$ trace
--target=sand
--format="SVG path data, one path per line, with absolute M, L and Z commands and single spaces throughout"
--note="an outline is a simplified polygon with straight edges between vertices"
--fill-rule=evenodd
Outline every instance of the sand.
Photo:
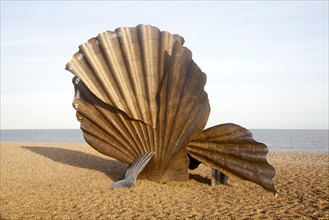
M 186 182 L 171 182 L 164 185 L 146 180 L 139 180 L 134 188 L 111 189 L 112 182 L 123 178 L 126 168 L 124 164 L 100 154 L 86 144 L 1 142 L 1 152 L 0 207 L 1 219 L 151 219 L 299 219 L 329 219 L 329 154 L 273 152 L 269 153 L 269 161 L 277 169 L 277 175 L 275 179 L 277 189 L 281 194 L 275 197 L 256 184 L 233 178 L 229 179 L 229 186 L 219 185 L 210 187 L 210 168 L 202 165 L 197 169 L 190 172 L 190 180 Z

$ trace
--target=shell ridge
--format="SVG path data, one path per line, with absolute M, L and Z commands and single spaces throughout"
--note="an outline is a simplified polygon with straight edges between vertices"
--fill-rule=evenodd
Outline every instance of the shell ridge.
M 111 87 L 105 86 L 107 85 L 111 85 L 111 81 L 108 78 L 106 72 L 107 71 L 102 68 L 106 68 L 105 66 L 101 64 L 101 62 L 96 58 L 105 59 L 101 56 L 96 56 L 96 52 L 95 50 L 96 46 L 88 42 L 92 42 L 95 38 L 90 38 L 87 42 L 80 45 L 79 47 L 80 51 L 84 54 L 85 59 L 87 62 L 95 77 L 99 81 L 101 86 L 105 92 L 112 105 L 118 107 L 115 98 L 112 94 L 115 94 L 115 90 Z M 99 48 L 98 44 L 97 47 Z
M 131 39 L 135 39 L 135 44 L 130 44 L 129 47 L 129 51 L 132 56 L 132 59 L 134 59 L 134 62 L 130 62 L 128 63 L 133 65 L 128 65 L 131 74 L 136 74 L 133 78 L 134 86 L 135 84 L 136 93 L 139 98 L 137 99 L 139 104 L 138 107 L 140 108 L 141 116 L 141 120 L 145 123 L 149 124 L 153 126 L 148 114 L 145 114 L 149 111 L 148 110 L 147 87 L 145 79 L 144 65 L 142 60 L 143 58 L 143 53 L 140 41 L 141 42 L 138 30 L 138 28 L 134 28 L 136 29 L 136 34 L 135 32 L 133 36 L 131 33 Z
M 96 38 L 99 42 L 103 42 L 100 44 L 99 45 L 100 51 L 102 54 L 107 65 L 109 72 L 108 74 L 112 76 L 114 83 L 111 83 L 112 87 L 114 85 L 118 85 L 116 90 L 119 94 L 119 96 L 123 98 L 122 101 L 125 101 L 125 106 L 126 104 L 127 108 L 122 109 L 117 105 L 115 105 L 119 107 L 119 109 L 125 112 L 130 116 L 132 117 L 136 117 L 132 111 L 131 112 L 131 108 L 132 104 L 128 101 L 130 101 L 129 96 L 125 95 L 127 90 L 123 89 L 128 86 L 130 85 L 127 85 L 121 81 L 120 80 L 114 68 L 114 66 L 110 61 L 109 57 L 110 57 L 109 53 L 114 52 L 108 48 L 105 47 L 104 41 L 100 39 L 100 35 L 99 34 Z M 115 58 L 119 55 L 114 55 L 116 56 L 112 56 L 112 58 Z M 122 54 L 121 50 L 120 51 Z
M 146 137 L 145 132 L 143 128 L 143 126 L 146 126 L 146 124 L 138 120 L 130 119 L 126 120 L 122 117 L 118 117 L 119 120 L 121 124 L 125 127 L 126 131 L 132 135 L 133 139 L 136 144 L 136 146 L 139 150 L 137 154 L 135 155 L 137 156 L 141 155 L 143 152 L 147 151 Z
M 93 146 L 94 149 L 103 154 L 107 155 L 110 153 L 105 149 L 107 148 L 101 147 L 105 145 L 108 146 L 112 146 L 107 143 L 103 142 L 101 139 L 97 138 L 94 134 L 86 132 L 84 132 L 84 137 L 86 141 L 89 145 Z M 112 148 L 111 151 L 111 156 L 112 154 L 114 159 L 115 158 L 123 162 L 124 163 L 129 163 L 132 159 L 126 154 L 122 153 L 118 153 L 116 148 Z M 114 153 L 113 151 L 114 149 Z M 119 152 L 121 152 L 120 150 Z
M 272 170 L 273 170 L 273 167 L 269 166 L 264 165 L 266 164 L 256 164 L 250 161 L 234 158 L 236 157 L 228 157 L 226 158 L 221 155 L 221 158 L 224 158 L 224 162 L 222 163 L 222 167 L 224 163 L 225 163 L 230 165 L 229 169 L 231 170 L 233 166 L 240 179 L 241 178 L 246 180 L 246 177 L 244 177 L 246 171 L 247 173 L 247 177 L 258 183 L 262 181 L 259 178 L 259 174 L 261 173 L 265 179 L 274 177 Z M 218 157 L 213 157 L 212 161 L 216 163 L 218 159 L 216 158 Z
M 191 142 L 194 143 L 190 145 L 189 150 L 190 148 L 192 152 L 194 148 L 200 151 L 206 151 L 210 153 L 208 154 L 219 154 L 234 157 L 241 159 L 243 159 L 254 162 L 258 162 L 263 164 L 267 164 L 266 157 L 266 153 L 258 152 L 247 151 L 243 151 L 243 148 L 236 148 L 236 144 L 228 144 L 218 145 L 217 143 L 207 142 L 207 146 L 204 146 L 204 143 L 196 142 Z M 240 145 L 238 146 L 242 146 L 244 145 Z
M 96 125 L 95 124 L 92 130 L 86 128 L 86 126 L 81 126 L 81 129 L 85 132 L 83 133 L 87 133 L 98 139 L 115 149 L 115 150 L 120 152 L 124 154 L 125 152 L 124 153 L 125 148 L 122 147 L 125 145 L 121 145 L 119 141 L 116 139 L 114 137 L 112 141 L 109 141 L 109 138 L 108 138 L 104 135 L 106 132 L 101 133 L 101 131 L 102 129 Z M 85 118 L 83 119 L 87 121 L 87 124 L 91 124 L 91 121 L 87 118 Z M 94 132 L 95 130 L 100 131 L 98 132 Z M 113 137 L 111 136 L 107 136 L 111 138 Z M 99 146 L 97 149 L 100 150 Z M 127 154 L 125 155 L 129 155 L 129 156 L 131 155 Z
M 123 118 L 119 118 L 121 124 L 122 123 L 124 127 L 125 127 L 128 132 L 127 133 L 131 134 L 132 138 L 133 139 L 135 144 L 134 144 L 136 151 L 135 157 L 142 154 L 143 150 L 139 147 L 144 145 L 141 138 L 138 137 L 139 133 L 140 132 L 136 132 L 137 128 L 136 123 L 139 123 L 134 121 L 124 120 Z M 131 132 L 132 131 L 134 132 Z
M 156 155 L 155 148 L 155 135 L 156 137 L 154 130 L 154 128 L 149 125 L 146 124 L 146 127 L 149 139 L 149 144 L 150 148 L 149 149 L 150 151 L 155 153 Z M 152 157 L 152 160 L 154 160 L 154 157 Z
M 116 123 L 114 122 L 120 121 L 122 126 L 123 125 L 125 124 L 121 123 L 125 120 L 121 120 L 122 116 L 121 114 L 115 113 L 112 112 L 112 115 L 118 119 L 114 120 L 110 120 L 107 115 L 104 111 L 104 107 L 105 103 L 101 103 L 102 101 L 96 97 L 90 97 L 94 95 L 90 92 L 88 92 L 88 90 L 85 86 L 86 90 L 84 88 L 83 84 L 79 87 L 83 86 L 81 89 L 80 87 L 81 95 L 81 101 L 84 100 L 84 96 L 90 96 L 89 100 L 93 100 L 95 105 L 90 105 L 88 109 L 96 111 L 100 114 L 100 116 L 104 117 L 105 120 L 92 120 L 94 125 L 99 127 L 99 123 L 106 120 L 114 129 L 115 130 L 111 132 L 118 132 L 122 138 L 126 141 L 123 145 L 125 149 L 128 148 L 128 152 L 132 150 L 129 150 L 129 143 L 131 143 L 131 141 L 129 137 L 130 135 L 128 131 L 128 134 L 124 132 L 120 126 Z M 136 150 L 137 149 L 133 148 L 131 149 L 135 151 L 135 153 L 131 152 L 131 154 L 136 155 L 140 154 L 134 150 Z M 104 128 L 105 131 L 109 136 L 114 137 L 107 131 L 109 130 Z M 81 107 L 79 111 L 86 118 L 88 119 L 89 117 L 81 112 Z M 89 104 L 87 99 L 84 103 L 80 103 L 83 105 Z M 116 107 L 109 106 L 109 107 L 114 109 L 114 111 L 118 111 L 114 108 Z M 91 113 L 92 116 L 95 117 L 95 113 Z M 113 138 L 117 140 L 117 136 Z M 111 113 L 108 110 L 107 113 Z M 132 140 L 135 141 L 134 137 Z
M 143 123 L 137 120 L 131 119 L 128 118 L 128 120 L 122 117 L 118 117 L 119 121 L 124 127 L 128 132 L 126 132 L 131 134 L 135 143 L 136 144 L 134 148 L 137 150 L 135 155 L 136 157 L 142 154 L 146 151 L 145 145 L 145 138 L 141 127 L 142 125 L 143 127 Z M 140 138 L 143 137 L 144 137 L 144 138 Z
M 142 71 L 141 72 L 143 75 L 142 79 L 140 81 L 144 82 L 137 85 L 139 85 L 139 90 L 144 92 L 141 94 L 145 95 L 144 99 L 142 103 L 143 104 L 147 103 L 148 105 L 144 106 L 140 106 L 140 110 L 142 113 L 142 117 L 144 122 L 150 124 L 151 126 L 155 126 L 152 123 L 152 119 L 150 120 L 149 115 L 144 115 L 148 112 L 148 108 L 146 106 L 150 107 L 149 106 L 149 98 L 148 94 L 149 86 L 147 82 L 146 77 L 145 66 L 143 60 L 145 59 L 144 50 L 143 52 L 142 41 L 145 39 L 141 39 L 142 37 L 141 38 L 140 27 L 142 26 L 137 26 L 136 29 L 137 33 L 138 45 L 138 53 L 141 55 L 137 57 L 141 57 L 140 66 Z
M 140 86 L 138 82 L 138 75 L 136 81 L 136 76 L 134 76 L 134 69 L 136 69 L 136 65 L 133 63 L 130 64 L 130 60 L 128 59 L 133 59 L 133 55 L 134 55 L 132 46 L 128 43 L 134 40 L 132 40 L 131 32 L 132 28 L 120 28 L 123 34 L 123 37 L 119 38 L 121 50 L 123 55 L 128 74 L 131 82 L 132 88 L 134 95 L 134 97 L 138 97 L 138 89 L 140 89 Z M 143 116 L 142 100 L 138 99 L 136 99 L 136 107 L 134 110 L 138 112 L 138 119 L 143 122 L 145 123 L 147 122 Z M 140 49 L 139 52 L 140 54 Z
M 162 101 L 163 102 L 166 104 L 162 105 L 162 108 L 159 108 L 160 112 L 162 112 L 162 117 L 160 120 L 164 122 L 163 124 L 161 123 L 164 127 L 162 127 L 162 132 L 159 132 L 160 137 L 162 141 L 161 146 L 159 146 L 161 151 L 160 152 L 160 157 L 161 159 L 159 163 L 159 167 L 164 167 L 164 162 L 165 152 L 166 148 L 165 147 L 166 129 L 165 129 L 167 122 L 168 121 L 166 111 L 167 113 L 168 103 L 168 94 L 164 91 L 167 91 L 169 86 L 169 84 L 168 75 L 166 71 L 164 74 L 164 83 L 165 83 L 164 87 L 161 87 L 161 90 L 163 101 L 160 96 L 160 100 L 159 105 L 160 106 Z M 165 89 L 165 90 L 162 89 L 166 88 Z
M 192 107 L 191 107 L 189 112 L 186 113 L 189 117 L 188 117 L 186 122 L 181 130 L 184 131 L 186 130 L 188 125 L 189 125 L 189 129 L 200 130 L 200 133 L 202 130 L 194 123 L 197 121 L 198 121 L 195 117 L 191 117 L 193 114 L 194 116 L 194 112 L 198 110 L 198 106 L 200 101 L 203 97 L 204 92 L 206 95 L 207 93 L 203 90 L 198 96 Z M 180 143 L 181 142 L 185 142 L 188 140 L 189 143 L 192 139 L 192 137 L 189 137 L 189 139 L 182 137 L 184 136 L 184 132 L 181 132 L 181 133 L 178 139 Z M 177 151 L 178 150 L 176 146 L 174 150 L 173 148 L 173 152 Z M 208 104 L 209 106 L 209 102 L 207 102 Z M 195 133 L 197 132 L 192 132 Z M 187 142 L 186 145 L 188 144 Z M 208 114 L 209 116 L 209 113 Z
M 160 53 L 159 60 L 159 78 L 158 89 L 156 98 L 157 108 L 157 117 L 156 124 L 157 130 L 156 128 L 158 134 L 156 136 L 158 141 L 157 144 L 158 153 L 155 155 L 155 159 L 159 155 L 158 167 L 163 167 L 164 150 L 165 146 L 164 144 L 166 136 L 164 132 L 165 132 L 165 127 L 167 119 L 166 110 L 167 112 L 168 94 L 163 91 L 168 91 L 168 79 L 167 72 L 169 68 L 170 64 L 170 56 L 172 52 L 173 43 L 174 39 L 168 32 L 162 31 L 159 37 L 161 42 L 159 46 L 160 46 L 159 53 Z M 181 43 L 178 39 L 176 41 Z M 163 105 L 160 104 L 164 103 Z M 161 105 L 161 109 L 160 106 Z
M 136 123 L 137 126 L 135 127 L 139 128 L 135 130 L 140 130 L 141 132 L 140 140 L 141 139 L 143 143 L 144 144 L 140 147 L 142 147 L 142 151 L 144 154 L 148 152 L 150 149 L 150 147 L 148 139 L 148 131 L 146 127 L 147 125 L 148 124 Z
M 168 86 L 167 71 L 165 71 L 169 57 L 168 51 L 164 50 L 163 52 L 162 49 L 160 53 L 164 52 L 164 61 L 160 66 L 161 70 L 160 71 L 162 72 L 159 84 L 157 95 L 157 124 L 156 131 L 158 139 L 157 149 L 157 153 L 156 156 L 159 155 L 159 161 L 157 167 L 158 168 L 159 168 L 163 167 L 164 147 L 164 129 L 165 123 L 167 120 L 167 115 L 165 114 L 167 106 L 168 105 L 162 105 L 160 109 L 161 102 L 162 103 L 167 103 L 167 95 L 166 91 Z M 161 44 L 163 44 L 164 43 L 162 37 L 161 38 Z
M 145 150 L 145 146 L 144 139 L 139 137 L 142 137 L 142 134 L 140 133 L 141 127 L 140 129 L 141 123 L 138 121 L 136 121 L 132 119 L 128 120 L 122 117 L 117 117 L 120 124 L 122 124 L 126 132 L 125 133 L 126 135 L 130 135 L 131 136 L 133 141 L 134 141 L 134 149 L 136 150 L 135 157 L 142 154 Z
M 175 90 L 171 84 L 173 76 L 171 75 L 175 72 L 173 70 L 173 66 L 178 56 L 174 56 L 174 54 L 175 48 L 173 48 L 171 55 L 168 55 L 166 60 L 165 58 L 165 65 L 166 69 L 164 75 L 165 73 L 166 86 L 164 91 L 163 91 L 165 94 L 165 98 L 164 103 L 162 106 L 165 118 L 164 123 L 163 133 L 162 154 L 162 160 L 161 167 L 166 167 L 171 158 L 167 156 L 169 151 L 168 148 L 173 148 L 170 144 L 171 140 L 170 139 L 171 128 L 170 126 L 174 123 L 172 114 L 171 103 L 175 97 L 174 96 L 174 92 Z M 167 106 L 164 109 L 163 106 Z
M 158 70 L 157 83 L 157 87 L 155 97 L 155 113 L 154 111 L 155 117 L 155 123 L 153 129 L 153 144 L 152 142 L 153 147 L 152 148 L 155 153 L 150 163 L 151 163 L 154 161 L 159 161 L 159 148 L 161 145 L 161 143 L 159 137 L 160 136 L 156 133 L 160 131 L 159 126 L 159 105 L 158 107 L 159 99 L 159 92 L 161 89 L 162 81 L 163 79 L 161 78 L 162 74 L 161 61 L 161 57 L 163 56 L 161 48 L 162 42 L 162 33 L 157 27 L 159 34 L 159 43 L 157 51 L 158 51 L 158 56 L 157 54 L 158 59 L 158 63 L 159 65 Z
M 131 147 L 134 146 L 139 146 L 143 144 L 141 142 L 137 143 L 136 139 L 139 140 L 141 139 L 139 139 L 130 135 L 132 132 L 130 134 L 131 129 L 128 128 L 128 123 L 126 123 L 124 122 L 128 120 L 123 120 L 122 116 L 120 114 L 116 113 L 112 114 L 117 117 L 115 117 L 115 119 L 110 120 L 106 117 L 107 120 L 110 125 L 115 129 L 112 130 L 118 131 L 120 135 L 126 142 L 124 146 L 125 146 L 125 149 L 130 152 L 134 155 L 138 155 L 142 153 L 142 151 L 139 151 L 139 148 Z M 117 123 L 113 124 L 117 121 L 119 122 L 119 124 Z M 124 132 L 127 131 L 129 132 Z
M 184 146 L 172 144 L 168 144 L 168 141 L 171 140 L 174 133 L 175 132 L 182 132 L 182 130 L 180 131 L 176 129 L 173 129 L 173 128 L 178 122 L 176 120 L 179 114 L 180 108 L 179 108 L 182 102 L 182 100 L 184 96 L 184 92 L 187 85 L 187 83 L 189 79 L 189 71 L 191 67 L 192 63 L 192 62 L 189 64 L 189 68 L 186 75 L 184 75 L 185 77 L 183 86 L 179 94 L 178 93 L 179 100 L 177 104 L 176 108 L 174 111 L 174 116 L 171 125 L 169 129 L 169 137 L 164 145 L 171 146 L 171 148 L 166 148 L 166 153 L 165 151 L 166 155 L 168 152 L 173 153 L 174 149 L 175 149 L 178 147 L 184 147 Z
M 145 54 L 145 49 L 143 46 L 143 40 L 144 40 L 143 36 L 141 32 L 141 27 L 143 26 L 137 26 L 137 33 L 138 37 L 139 45 L 140 50 L 139 50 L 142 60 L 141 62 L 143 75 L 142 79 L 144 82 L 145 87 L 143 88 L 145 89 L 146 101 L 148 105 L 149 108 L 151 103 L 151 102 L 149 94 L 150 86 L 148 83 L 147 79 L 146 70 L 145 64 L 142 61 L 146 59 Z M 154 127 L 152 115 L 148 115 L 148 119 L 150 118 L 150 122 L 149 120 L 146 120 L 152 127 Z M 150 113 L 148 108 L 143 108 L 145 109 L 141 109 L 142 113 L 146 113 L 146 112 Z M 147 38 L 147 37 L 148 36 L 144 37 Z M 143 114 L 142 114 L 143 116 L 145 115 Z
M 124 148 L 121 147 L 124 145 L 116 145 L 117 141 L 113 142 L 113 141 L 106 140 L 104 135 L 101 135 L 101 132 L 93 132 L 93 130 L 88 129 L 84 126 L 81 126 L 81 129 L 84 133 L 84 135 L 88 135 L 87 134 L 93 137 L 96 142 L 92 143 L 93 148 L 99 152 L 104 153 L 102 152 L 106 152 L 107 148 L 108 147 L 112 148 L 111 149 L 111 156 L 115 158 L 122 158 L 122 156 L 118 156 L 121 155 L 125 155 L 124 157 L 130 157 L 131 159 L 131 155 L 127 154 L 124 152 Z M 101 130 L 101 129 L 95 126 L 93 127 L 96 128 L 97 131 Z M 97 142 L 102 142 L 103 144 L 104 145 L 97 144 Z M 84 120 L 89 120 L 85 118 Z M 105 144 L 107 147 L 104 147 Z
M 134 83 L 133 82 L 133 77 L 128 67 L 128 57 L 124 55 L 126 55 L 126 53 L 123 47 L 123 39 L 121 38 L 119 38 L 119 43 L 120 49 L 121 55 L 122 53 L 123 60 L 125 64 L 124 66 L 125 66 L 131 87 L 131 90 L 129 91 L 132 91 L 134 99 L 137 95 Z M 142 121 L 142 119 L 141 115 L 142 115 L 140 111 L 139 104 L 138 100 L 135 99 L 135 104 L 133 107 L 136 112 L 136 119 Z M 121 30 L 123 28 L 117 28 L 116 31 L 120 30 L 123 33 L 123 30 Z M 121 34 L 123 35 L 125 34 Z
M 191 57 L 191 62 L 190 62 L 188 70 L 186 76 L 184 84 L 181 88 L 182 88 L 180 93 L 179 96 L 179 102 L 176 109 L 174 119 L 173 121 L 175 122 L 178 116 L 182 123 L 185 124 L 186 124 L 186 120 L 184 120 L 187 115 L 189 115 L 190 112 L 186 112 L 186 109 L 180 108 L 181 104 L 184 104 L 185 101 L 190 99 L 191 95 L 186 91 L 189 84 L 190 80 L 194 80 L 191 77 L 192 68 L 193 68 L 195 64 Z M 182 133 L 184 129 L 181 129 L 181 123 L 178 124 L 179 127 L 174 127 L 177 129 L 173 129 L 173 126 L 178 126 L 173 123 L 171 129 L 170 139 L 172 139 L 175 134 L 173 133 L 176 132 Z M 198 101 L 198 99 L 196 99 L 195 103 L 199 102 Z M 182 46 L 184 49 L 188 50 L 188 49 Z M 178 138 L 179 141 L 182 138 Z M 193 106 L 193 108 L 191 110 L 195 108 Z
M 85 81 L 91 90 L 93 90 L 97 97 L 98 97 L 105 102 L 109 102 L 111 104 L 113 103 L 105 92 L 102 93 L 99 88 L 102 88 L 101 83 L 97 77 L 93 73 L 90 65 L 85 58 L 85 57 L 81 51 L 78 51 L 78 52 L 74 54 L 70 62 L 67 64 L 66 69 L 81 79 Z M 90 80 L 87 78 L 91 78 Z
M 186 150 L 182 149 L 173 156 L 173 160 L 172 163 L 168 163 L 166 167 L 166 171 L 165 174 L 167 179 L 170 179 L 177 175 L 179 172 L 180 176 L 178 177 L 176 177 L 178 181 L 186 181 L 188 178 L 188 172 L 183 172 L 187 169 L 189 161 Z M 174 167 L 177 169 L 172 169 L 172 167 Z M 178 166 L 178 170 L 177 168 Z
M 80 81 L 80 82 L 77 86 L 81 92 L 80 92 L 82 100 L 85 100 L 85 102 L 89 104 L 90 103 L 91 108 L 95 108 L 107 121 L 114 128 L 124 137 L 125 137 L 123 131 L 116 122 L 118 120 L 114 120 L 112 119 L 116 118 L 122 122 L 121 117 L 128 117 L 128 116 L 123 114 L 125 113 L 116 108 L 112 106 L 105 103 L 93 94 L 85 85 L 83 81 Z M 108 114 L 106 114 L 105 109 L 108 111 L 112 112 L 111 116 L 108 116 Z M 128 133 L 127 142 L 128 143 L 132 140 L 128 140 L 130 133 Z M 89 100 L 94 100 L 90 102 Z M 91 104 L 95 104 L 94 106 Z M 120 124 L 124 125 L 123 123 Z
M 93 125 L 94 126 L 105 133 L 110 137 L 117 142 L 120 142 L 123 146 L 128 145 L 129 145 L 126 139 L 121 135 L 122 136 L 115 135 L 112 133 L 108 132 L 107 126 L 103 123 L 99 122 L 102 120 L 94 120 L 93 121 L 94 117 L 88 117 L 88 114 L 84 114 L 90 112 L 84 112 L 80 111 L 80 113 L 83 117 L 83 121 L 85 119 L 89 122 L 87 123 L 92 123 Z M 104 115 L 98 114 L 100 115 L 96 115 L 101 119 L 106 119 L 102 116 Z M 103 140 L 106 142 L 108 141 L 101 137 L 99 138 Z M 95 110 L 96 110 L 100 113 L 98 109 L 96 107 Z M 123 137 L 124 141 L 122 139 Z M 120 137 L 122 138 L 119 138 Z
M 155 97 L 150 97 L 149 90 L 150 90 L 150 86 L 147 79 L 147 75 L 145 66 L 144 62 L 141 62 L 142 67 L 144 76 L 143 78 L 146 92 L 146 100 L 148 104 L 149 108 L 152 102 L 151 98 L 152 99 L 155 99 Z M 143 46 L 143 36 L 141 28 L 142 26 L 138 25 L 140 26 L 137 26 L 137 31 L 140 48 L 140 53 L 143 61 L 146 57 L 145 56 L 145 49 Z M 146 148 L 150 150 L 153 151 L 152 147 L 151 138 L 154 134 L 151 133 L 149 128 L 147 126 L 146 128 L 145 136 L 146 144 Z M 154 128 L 155 126 L 154 120 L 153 118 L 152 111 L 149 111 L 149 109 L 144 109 L 143 113 L 148 112 L 148 121 L 149 123 L 146 122 L 146 124 L 148 124 Z M 148 35 L 144 37 L 146 38 L 146 39 L 151 36 Z M 147 151 L 145 148 L 145 154 Z

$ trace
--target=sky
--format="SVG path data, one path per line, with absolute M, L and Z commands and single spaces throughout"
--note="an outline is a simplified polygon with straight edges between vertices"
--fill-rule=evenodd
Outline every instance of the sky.
M 78 50 L 78 46 L 99 33 L 119 27 L 133 27 L 139 24 L 150 24 L 168 32 L 184 36 L 185 44 L 193 53 L 193 59 L 207 76 L 207 83 L 205 89 L 208 93 L 211 111 L 207 126 L 231 122 L 253 129 L 328 129 L 328 1 L 158 1 L 154 2 L 130 1 L 115 2 L 111 1 L 1 1 L 1 129 L 78 129 L 80 125 L 75 116 L 75 110 L 72 106 L 74 91 L 71 80 L 73 75 L 65 69 L 65 65 Z

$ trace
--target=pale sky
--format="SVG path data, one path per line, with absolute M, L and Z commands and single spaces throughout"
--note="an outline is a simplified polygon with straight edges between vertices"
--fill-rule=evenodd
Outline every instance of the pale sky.
M 206 88 L 210 100 L 211 111 L 207 127 L 222 123 L 233 122 L 252 129 L 328 129 L 328 1 L 221 1 L 217 2 L 195 1 L 132 2 L 82 1 L 67 2 L 63 1 L 33 1 L 1 1 L 1 129 L 43 129 L 80 128 L 72 105 L 74 90 L 71 81 L 73 75 L 64 69 L 66 64 L 82 43 L 102 32 L 124 26 L 135 26 L 139 24 L 150 24 L 168 32 L 179 34 L 184 37 L 186 46 L 192 51 L 194 60 L 208 77 Z

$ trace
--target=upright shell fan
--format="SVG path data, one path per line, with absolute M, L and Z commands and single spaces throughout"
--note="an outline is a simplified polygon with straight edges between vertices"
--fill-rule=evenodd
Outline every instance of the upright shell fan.
M 189 156 L 196 163 L 201 162 L 228 175 L 232 174 L 254 182 L 271 191 L 275 191 L 273 180 L 275 169 L 266 162 L 267 147 L 253 140 L 250 133 L 245 129 L 233 124 L 211 128 L 203 131 L 209 116 L 210 108 L 207 94 L 204 90 L 206 76 L 193 61 L 191 51 L 183 46 L 184 40 L 181 36 L 168 33 L 148 25 L 140 25 L 133 28 L 118 28 L 113 32 L 107 31 L 81 45 L 66 68 L 74 74 L 75 96 L 73 104 L 77 111 L 77 119 L 80 121 L 85 140 L 99 152 L 131 165 L 127 172 L 125 180 L 113 185 L 117 187 L 134 185 L 136 179 L 139 172 L 145 178 L 159 182 L 176 181 L 186 181 L 188 177 L 188 168 L 190 164 Z

